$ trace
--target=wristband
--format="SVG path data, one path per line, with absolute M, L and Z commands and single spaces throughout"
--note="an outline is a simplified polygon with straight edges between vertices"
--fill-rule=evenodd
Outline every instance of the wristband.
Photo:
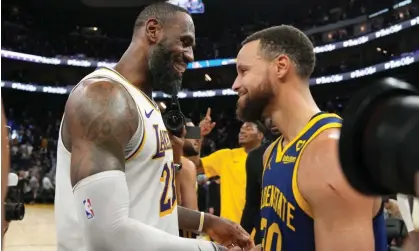
M 204 218 L 205 214 L 204 212 L 200 212 L 200 221 L 198 231 L 199 233 L 202 232 L 203 227 L 204 223 Z
M 182 168 L 182 164 L 178 164 L 174 163 L 174 167 L 176 172 L 180 171 Z

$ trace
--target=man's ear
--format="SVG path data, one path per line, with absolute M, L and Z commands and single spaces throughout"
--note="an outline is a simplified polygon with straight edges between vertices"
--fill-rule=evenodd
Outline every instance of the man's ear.
M 155 18 L 151 18 L 149 19 L 148 19 L 145 25 L 145 33 L 150 43 L 154 44 L 158 42 L 161 38 L 163 35 L 163 31 L 161 23 L 156 19 Z
M 258 134 L 258 138 L 259 140 L 263 140 L 264 136 L 263 133 L 259 132 Z
M 291 67 L 291 63 L 292 63 L 290 59 L 287 55 L 282 54 L 275 58 L 275 65 L 276 75 L 278 79 L 281 79 L 285 77 L 288 72 L 290 67 Z

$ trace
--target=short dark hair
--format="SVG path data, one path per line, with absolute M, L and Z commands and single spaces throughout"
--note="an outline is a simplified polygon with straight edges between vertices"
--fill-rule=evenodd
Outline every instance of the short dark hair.
M 266 128 L 261 121 L 257 120 L 259 121 L 256 121 L 254 122 L 256 126 L 258 131 L 264 134 L 266 130 Z
M 151 18 L 155 18 L 159 20 L 163 24 L 165 24 L 167 20 L 171 18 L 178 12 L 186 13 L 186 14 L 190 15 L 188 11 L 182 7 L 165 2 L 161 2 L 153 4 L 146 6 L 143 11 L 140 13 L 135 22 L 134 29 L 135 30 L 145 25 L 146 21 Z
M 301 31 L 294 27 L 287 25 L 281 25 L 268 28 L 257 32 L 249 36 L 242 42 L 242 46 L 250 42 L 260 40 L 260 49 L 265 59 L 270 60 L 275 59 L 278 55 L 283 54 L 287 55 L 294 63 L 296 65 L 297 73 L 300 77 L 309 78 L 313 71 L 315 66 L 315 55 L 313 45 L 309 38 Z

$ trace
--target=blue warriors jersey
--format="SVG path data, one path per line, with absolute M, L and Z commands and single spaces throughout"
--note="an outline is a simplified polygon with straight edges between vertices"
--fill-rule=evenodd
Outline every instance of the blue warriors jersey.
M 292 140 L 283 150 L 281 143 L 282 139 L 280 138 L 275 142 L 265 164 L 262 185 L 261 214 L 261 233 L 263 237 L 262 246 L 264 251 L 315 251 L 314 226 L 313 218 L 311 217 L 310 208 L 299 192 L 297 184 L 297 172 L 301 156 L 306 146 L 319 134 L 329 128 L 340 128 L 343 120 L 335 114 L 321 113 L 315 115 L 294 140 Z M 386 251 L 386 238 L 384 217 L 382 207 L 377 216 L 373 219 L 375 239 L 375 251 Z

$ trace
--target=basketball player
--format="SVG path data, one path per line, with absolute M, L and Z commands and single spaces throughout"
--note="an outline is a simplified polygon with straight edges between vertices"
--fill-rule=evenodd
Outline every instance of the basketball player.
M 345 179 L 340 167 L 337 150 L 339 135 L 342 119 L 336 115 L 321 112 L 314 101 L 309 89 L 309 78 L 315 66 L 315 57 L 312 43 L 302 31 L 290 26 L 283 25 L 262 30 L 253 34 L 246 39 L 237 57 L 237 69 L 238 75 L 233 85 L 233 89 L 238 92 L 237 112 L 239 118 L 245 121 L 252 121 L 262 118 L 272 118 L 273 123 L 283 135 L 268 147 L 264 155 L 265 166 L 262 184 L 261 217 L 261 228 L 263 237 L 262 246 L 265 251 L 317 250 L 362 251 L 383 251 L 387 249 L 384 219 L 380 198 L 367 197 L 356 192 Z
M 173 137 L 167 132 L 157 105 L 152 99 L 152 89 L 157 87 L 168 93 L 172 93 L 180 88 L 182 75 L 186 69 L 187 63 L 193 60 L 192 47 L 195 41 L 193 21 L 189 14 L 182 8 L 166 3 L 158 3 L 146 7 L 136 20 L 132 40 L 130 45 L 114 69 L 98 69 L 84 78 L 73 90 L 67 102 L 60 130 L 58 148 L 55 207 L 58 247 L 58 251 L 90 251 L 187 250 L 226 250 L 225 246 L 237 245 L 248 249 L 252 244 L 248 235 L 238 225 L 223 219 L 177 206 L 174 176 L 175 170 L 179 168 L 183 142 L 181 138 Z M 178 227 L 187 230 L 205 232 L 222 245 L 200 240 L 178 238 Z
M 245 122 L 241 127 L 239 135 L 239 145 L 242 147 L 231 149 L 221 149 L 201 159 L 195 158 L 191 159 L 197 167 L 197 172 L 205 174 L 207 178 L 218 176 L 220 176 L 221 212 L 221 217 L 225 218 L 237 223 L 240 223 L 243 210 L 245 203 L 246 181 L 246 169 L 245 164 L 248 152 L 260 146 L 263 137 L 263 133 L 259 129 L 255 123 L 249 122 Z M 206 117 L 206 118 L 199 124 L 205 128 L 211 128 L 212 121 Z

